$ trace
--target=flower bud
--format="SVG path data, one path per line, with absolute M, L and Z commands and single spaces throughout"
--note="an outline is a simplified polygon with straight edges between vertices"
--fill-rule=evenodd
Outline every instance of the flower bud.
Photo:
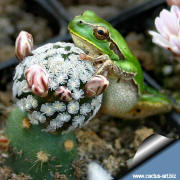
M 72 95 L 71 91 L 67 88 L 63 86 L 61 86 L 55 91 L 54 95 L 57 96 L 59 96 L 60 100 L 65 101 L 69 101 L 67 102 L 72 101 Z
M 101 75 L 96 75 L 96 76 L 92 78 L 86 83 L 85 88 L 85 96 L 88 97 L 93 97 L 98 95 L 104 92 L 104 91 L 109 84 L 109 82 L 106 77 L 105 77 Z
M 48 76 L 44 69 L 39 65 L 35 65 L 37 64 L 30 66 L 25 72 L 25 77 L 29 86 L 29 87 L 32 91 L 35 94 L 39 96 L 43 97 L 47 96 L 48 92 L 48 87 L 49 81 Z
M 32 35 L 25 31 L 21 31 L 16 39 L 15 46 L 15 54 L 17 58 L 21 61 L 26 57 L 32 54 L 32 52 L 31 52 L 33 48 L 33 39 Z

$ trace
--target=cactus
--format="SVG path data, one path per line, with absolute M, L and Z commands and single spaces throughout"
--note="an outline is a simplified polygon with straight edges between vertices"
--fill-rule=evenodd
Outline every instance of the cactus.
M 92 119 L 99 109 L 101 104 L 102 94 L 93 98 L 88 98 L 84 92 L 85 85 L 95 72 L 95 69 L 91 63 L 86 61 L 82 61 L 79 56 L 79 54 L 84 52 L 70 43 L 62 43 L 58 42 L 53 44 L 47 44 L 33 51 L 31 56 L 26 57 L 16 68 L 16 72 L 14 77 L 13 92 L 14 97 L 16 98 L 18 107 L 23 111 L 27 112 L 28 118 L 31 124 L 42 124 L 45 131 L 52 132 L 59 130 L 57 129 L 70 130 L 82 125 Z
M 91 97 L 86 96 L 86 91 L 89 87 L 84 88 L 86 84 L 93 75 L 95 71 L 93 63 L 81 60 L 79 54 L 84 52 L 70 43 L 58 42 L 44 45 L 32 51 L 33 44 L 29 45 L 28 51 L 26 51 L 29 40 L 29 33 L 23 32 L 18 36 L 16 44 L 16 56 L 19 57 L 20 62 L 16 69 L 13 87 L 13 95 L 17 103 L 18 108 L 14 109 L 11 114 L 7 123 L 6 132 L 10 145 L 10 157 L 5 163 L 18 173 L 22 172 L 31 175 L 35 179 L 43 180 L 46 179 L 50 180 L 55 178 L 55 174 L 62 174 L 68 179 L 74 179 L 73 173 L 72 162 L 78 158 L 77 151 L 76 137 L 73 131 L 75 128 L 80 127 L 94 117 L 101 105 L 102 95 Z M 96 87 L 91 83 L 92 91 L 99 85 L 96 83 Z M 27 35 L 27 39 L 23 37 Z M 100 85 L 104 86 L 102 82 Z
M 76 146 L 77 148 L 76 140 L 75 136 L 73 132 L 69 132 L 68 134 L 62 135 L 60 133 L 54 134 L 49 133 L 45 132 L 41 132 L 41 127 L 34 125 L 29 125 L 27 119 L 27 115 L 17 108 L 12 111 L 8 121 L 6 128 L 6 134 L 10 143 L 10 156 L 5 163 L 12 168 L 15 172 L 20 173 L 22 172 L 26 174 L 30 174 L 34 180 L 39 179 L 37 180 L 42 180 L 46 179 L 49 180 L 54 179 L 56 173 L 63 174 L 70 180 L 73 179 L 73 172 L 72 165 L 73 161 L 77 159 L 78 157 L 77 151 Z

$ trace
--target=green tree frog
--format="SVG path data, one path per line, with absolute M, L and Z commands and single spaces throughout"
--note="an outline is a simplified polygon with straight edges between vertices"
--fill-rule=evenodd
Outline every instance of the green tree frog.
M 99 75 L 103 75 L 107 77 L 110 82 L 108 88 L 104 91 L 104 95 L 103 102 L 101 110 L 104 113 L 118 117 L 127 118 L 141 118 L 151 115 L 168 111 L 171 109 L 171 105 L 169 101 L 166 97 L 144 85 L 144 82 L 142 70 L 140 63 L 130 50 L 126 42 L 120 33 L 110 24 L 106 21 L 97 16 L 94 12 L 87 10 L 79 16 L 74 17 L 74 19 L 69 23 L 68 28 L 70 32 L 75 45 L 79 47 L 85 51 L 85 54 L 80 55 L 82 60 L 89 60 L 93 62 L 96 66 L 97 70 L 94 76 Z

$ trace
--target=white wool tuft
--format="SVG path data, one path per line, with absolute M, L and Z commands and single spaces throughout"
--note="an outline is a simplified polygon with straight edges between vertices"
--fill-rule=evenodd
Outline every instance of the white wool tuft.
M 88 166 L 88 180 L 111 180 L 113 179 L 109 173 L 105 170 L 98 164 L 95 162 L 91 162 Z

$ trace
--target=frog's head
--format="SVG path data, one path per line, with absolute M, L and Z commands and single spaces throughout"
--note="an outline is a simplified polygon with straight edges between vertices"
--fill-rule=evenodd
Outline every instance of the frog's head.
M 112 42 L 112 40 L 111 36 L 114 34 L 113 31 L 116 31 L 109 23 L 97 16 L 94 12 L 87 10 L 82 15 L 74 17 L 74 19 L 69 23 L 68 28 L 72 36 L 73 40 L 76 45 L 77 46 L 86 51 L 91 56 L 95 55 L 108 54 L 111 59 L 118 60 L 119 58 L 117 54 L 116 55 L 114 49 L 111 48 L 113 44 L 115 48 L 115 43 Z

